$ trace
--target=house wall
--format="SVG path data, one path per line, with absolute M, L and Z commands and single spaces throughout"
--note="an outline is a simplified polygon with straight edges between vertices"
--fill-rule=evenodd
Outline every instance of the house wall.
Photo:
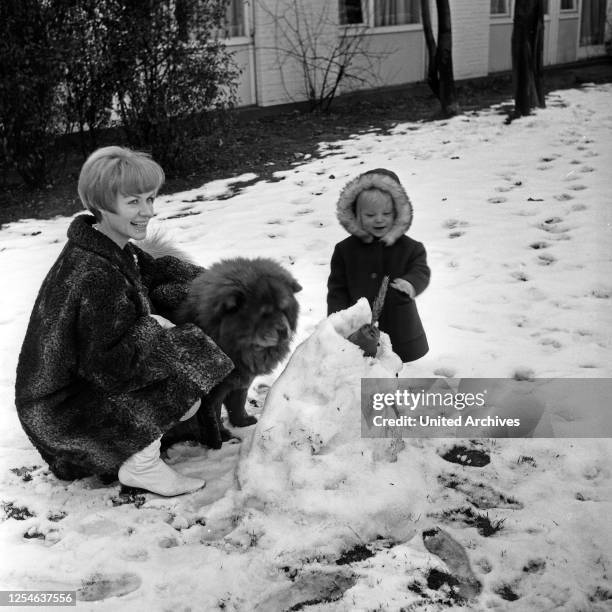
M 336 2 L 328 2 L 324 0 L 311 0 L 295 3 L 291 0 L 259 0 L 253 4 L 255 59 L 255 72 L 257 87 L 257 100 L 259 105 L 263 106 L 308 100 L 302 62 L 294 53 L 299 52 L 292 31 L 297 27 L 297 19 L 301 20 L 301 24 L 308 23 L 311 41 L 316 41 L 318 55 L 328 57 L 337 40 L 338 28 L 338 10 Z M 288 36 L 292 38 L 293 42 L 287 41 Z M 317 74 L 317 79 L 321 79 L 321 74 Z M 302 25 L 301 31 L 307 31 Z
M 248 4 L 250 29 L 253 37 L 230 41 L 237 65 L 242 69 L 238 92 L 240 105 L 255 104 L 265 106 L 308 100 L 302 61 L 292 56 L 292 49 L 286 38 L 296 26 L 296 5 L 302 25 L 307 22 L 316 39 L 319 55 L 327 57 L 336 46 L 341 29 L 338 23 L 338 0 L 252 0 Z M 452 26 L 454 75 L 456 79 L 473 78 L 511 69 L 512 17 L 490 17 L 490 0 L 450 0 Z M 386 28 L 370 28 L 364 36 L 364 48 L 368 55 L 357 56 L 351 71 L 360 78 L 345 79 L 338 93 L 423 81 L 426 77 L 427 55 L 421 24 Z M 558 0 L 549 0 L 551 14 L 545 18 L 544 49 L 545 65 L 575 61 L 578 55 L 579 13 L 558 13 Z M 435 0 L 430 0 L 434 34 L 437 30 Z M 612 2 L 608 1 L 608 15 L 612 10 Z
M 359 78 L 348 78 L 342 82 L 341 94 L 362 89 L 396 85 L 421 81 L 425 78 L 425 45 L 422 26 L 412 26 L 407 30 L 375 28 L 363 38 L 364 54 L 356 57 L 350 72 Z
M 512 66 L 511 51 L 511 41 L 513 25 L 511 19 L 503 18 L 491 18 L 490 29 L 488 68 L 489 72 L 492 73 L 501 71 L 510 70 Z
M 233 59 L 236 65 L 241 71 L 238 81 L 237 96 L 237 106 L 245 106 L 257 103 L 254 95 L 251 72 L 252 60 L 251 62 L 252 48 L 247 38 L 244 42 L 230 44 L 229 51 L 233 54 Z
M 456 79 L 470 78 L 484 76 L 488 73 L 489 23 L 490 0 L 461 0 L 463 1 L 450 1 L 453 44 L 453 59 L 454 75 Z
M 570 16 L 561 15 L 559 22 L 557 54 L 555 63 L 563 63 L 575 61 L 577 57 L 577 52 L 579 29 L 579 21 L 578 14 Z

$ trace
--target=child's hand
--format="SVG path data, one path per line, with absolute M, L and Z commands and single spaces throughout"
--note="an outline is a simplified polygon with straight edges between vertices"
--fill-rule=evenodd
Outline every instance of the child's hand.
M 408 295 L 411 299 L 415 299 L 416 295 L 416 291 L 412 284 L 408 281 L 404 279 L 400 278 L 396 278 L 390 285 L 391 287 Z

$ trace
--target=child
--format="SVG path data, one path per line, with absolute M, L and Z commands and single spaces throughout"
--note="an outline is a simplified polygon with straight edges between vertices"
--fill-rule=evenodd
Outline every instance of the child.
M 154 215 L 154 200 L 164 180 L 163 170 L 147 155 L 118 147 L 107 147 L 94 152 L 82 167 L 78 189 L 83 205 L 91 214 L 77 215 L 69 226 L 67 243 L 42 284 L 29 323 L 19 359 L 16 382 L 16 409 L 24 430 L 56 476 L 65 480 L 96 475 L 169 497 L 202 488 L 205 480 L 185 476 L 169 467 L 160 458 L 160 438 L 165 431 L 197 411 L 201 397 L 229 373 L 234 364 L 197 326 L 189 324 L 174 326 L 160 316 L 152 315 L 152 303 L 159 310 L 175 307 L 185 296 L 188 284 L 198 273 L 200 268 L 171 257 L 153 259 L 129 241 L 145 239 L 149 221 Z
M 364 173 L 349 182 L 341 192 L 337 205 L 337 216 L 341 224 L 351 235 L 336 245 L 331 261 L 331 271 L 328 281 L 328 315 L 353 305 L 360 297 L 366 297 L 372 305 L 385 275 L 390 275 L 390 282 L 378 327 L 389 335 L 394 350 L 404 362 L 414 361 L 427 353 L 428 343 L 414 300 L 429 284 L 430 274 L 423 245 L 405 235 L 412 222 L 412 205 L 396 174 L 386 169 L 375 169 Z

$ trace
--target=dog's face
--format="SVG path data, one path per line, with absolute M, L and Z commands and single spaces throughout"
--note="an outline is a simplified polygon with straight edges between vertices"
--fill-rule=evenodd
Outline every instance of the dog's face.
M 295 294 L 302 289 L 298 282 L 281 266 L 272 260 L 263 258 L 251 259 L 237 258 L 216 263 L 193 282 L 189 298 L 190 319 L 202 327 L 234 362 L 236 368 L 246 369 L 253 375 L 270 372 L 288 353 L 291 339 L 296 329 L 299 309 Z
M 283 348 L 288 345 L 296 329 L 299 306 L 293 294 L 302 288 L 295 282 L 289 282 L 281 278 L 262 275 L 256 285 L 237 287 L 219 302 L 220 323 L 219 328 L 219 342 L 221 346 L 235 344 L 240 345 L 241 349 L 259 351 L 276 347 Z

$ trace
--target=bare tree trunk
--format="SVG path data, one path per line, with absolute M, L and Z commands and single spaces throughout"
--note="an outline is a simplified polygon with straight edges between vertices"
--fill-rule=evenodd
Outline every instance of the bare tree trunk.
M 452 37 L 451 16 L 449 0 L 436 0 L 436 6 L 438 18 L 438 39 L 436 44 L 433 35 L 429 5 L 429 0 L 421 0 L 421 12 L 425 38 L 427 46 L 429 63 L 428 72 L 428 83 L 432 91 L 440 101 L 443 115 L 447 117 L 455 115 L 459 112 L 454 81 L 452 53 Z
M 429 0 L 421 0 L 421 14 L 424 33 L 428 54 L 428 72 L 427 81 L 430 88 L 436 97 L 439 98 L 439 82 L 436 57 L 437 47 L 432 28 Z
M 512 60 L 515 95 L 515 105 L 514 116 L 518 117 L 530 114 L 532 108 L 536 106 L 545 107 L 542 79 L 543 55 L 544 22 L 543 18 L 544 12 L 543 0 L 516 0 L 512 40 Z
M 437 62 L 440 81 L 440 93 L 439 97 L 444 115 L 449 116 L 457 115 L 458 107 L 456 100 L 452 55 L 452 38 L 451 17 L 449 0 L 436 0 L 438 16 L 438 43 Z

